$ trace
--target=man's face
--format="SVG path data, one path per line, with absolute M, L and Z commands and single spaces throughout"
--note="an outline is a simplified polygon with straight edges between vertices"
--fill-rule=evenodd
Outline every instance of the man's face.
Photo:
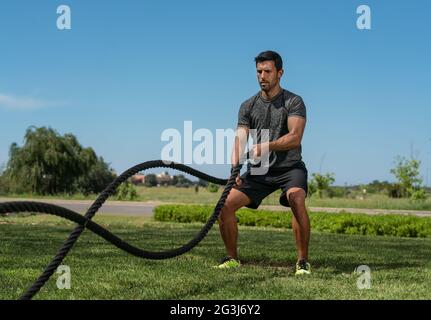
M 257 71 L 257 75 L 258 81 L 260 86 L 263 91 L 268 92 L 276 86 L 279 82 L 283 73 L 282 69 L 277 72 L 274 61 L 264 61 L 262 62 L 258 62 L 256 66 Z

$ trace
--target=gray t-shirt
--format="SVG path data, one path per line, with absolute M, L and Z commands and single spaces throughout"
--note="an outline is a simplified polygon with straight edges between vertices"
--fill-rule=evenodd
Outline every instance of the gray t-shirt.
M 271 100 L 266 100 L 261 96 L 260 92 L 242 103 L 238 115 L 238 126 L 244 126 L 255 130 L 257 134 L 256 141 L 252 143 L 260 143 L 260 134 L 262 129 L 269 129 L 269 141 L 274 141 L 288 133 L 287 118 L 291 116 L 298 116 L 306 118 L 306 107 L 301 97 L 287 90 L 284 89 Z M 280 169 L 292 166 L 302 161 L 301 150 L 301 145 L 299 147 L 285 151 L 272 152 L 270 157 L 271 169 Z

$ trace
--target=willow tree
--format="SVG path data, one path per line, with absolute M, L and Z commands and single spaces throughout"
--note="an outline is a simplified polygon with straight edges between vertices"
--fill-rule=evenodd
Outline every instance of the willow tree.
M 102 158 L 98 157 L 92 148 L 83 148 L 74 135 L 70 134 L 61 135 L 52 128 L 40 127 L 41 128 L 31 127 L 26 130 L 23 147 L 19 147 L 15 142 L 10 146 L 9 159 L 4 175 L 6 175 L 11 185 L 10 191 L 19 192 L 30 192 L 41 194 L 74 193 L 78 191 L 87 192 L 99 192 L 104 187 L 97 185 L 97 181 L 108 183 L 114 178 L 113 172 Z

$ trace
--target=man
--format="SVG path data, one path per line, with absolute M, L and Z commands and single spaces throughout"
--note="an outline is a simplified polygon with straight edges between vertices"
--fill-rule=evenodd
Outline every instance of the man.
M 295 275 L 310 274 L 311 268 L 308 262 L 308 249 L 310 234 L 310 224 L 305 205 L 305 200 L 308 189 L 307 180 L 308 173 L 301 156 L 301 144 L 306 122 L 306 109 L 301 97 L 280 87 L 280 80 L 283 74 L 282 58 L 276 52 L 270 51 L 261 52 L 255 59 L 258 81 L 261 89 L 259 93 L 242 103 L 239 111 L 237 135 L 234 149 L 232 153 L 232 166 L 239 164 L 247 138 L 254 130 L 257 134 L 253 141 L 252 155 L 258 159 L 269 155 L 269 160 L 263 174 L 259 172 L 261 164 L 249 164 L 247 172 L 236 179 L 236 185 L 231 191 L 220 214 L 219 221 L 220 232 L 228 254 L 217 267 L 222 269 L 239 267 L 237 248 L 238 228 L 235 214 L 238 209 L 244 206 L 257 209 L 263 199 L 276 190 L 281 189 L 280 204 L 287 207 L 291 207 L 293 213 L 292 226 L 297 248 L 298 257 Z M 263 132 L 265 128 L 268 134 L 265 142 Z

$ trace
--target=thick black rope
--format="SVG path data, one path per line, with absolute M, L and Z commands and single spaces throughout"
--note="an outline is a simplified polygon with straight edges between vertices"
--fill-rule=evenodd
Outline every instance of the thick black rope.
M 65 218 L 79 224 L 71 233 L 61 248 L 39 277 L 33 284 L 20 298 L 22 300 L 29 300 L 39 291 L 52 275 L 72 248 L 75 243 L 85 228 L 87 228 L 119 248 L 135 256 L 150 259 L 166 259 L 176 257 L 189 251 L 193 248 L 205 237 L 216 221 L 225 202 L 229 194 L 235 183 L 235 178 L 240 173 L 241 166 L 236 166 L 228 180 L 217 178 L 206 174 L 185 165 L 172 162 L 169 163 L 161 160 L 146 161 L 127 170 L 118 177 L 102 192 L 83 216 L 73 211 L 54 205 L 38 202 L 10 202 L 0 203 L 0 213 L 34 212 L 50 214 Z M 213 183 L 221 185 L 226 185 L 213 213 L 204 226 L 194 238 L 184 245 L 178 248 L 159 252 L 154 252 L 142 250 L 129 244 L 91 220 L 109 196 L 115 192 L 119 185 L 135 174 L 141 171 L 157 167 L 164 167 L 179 170 L 194 176 Z

